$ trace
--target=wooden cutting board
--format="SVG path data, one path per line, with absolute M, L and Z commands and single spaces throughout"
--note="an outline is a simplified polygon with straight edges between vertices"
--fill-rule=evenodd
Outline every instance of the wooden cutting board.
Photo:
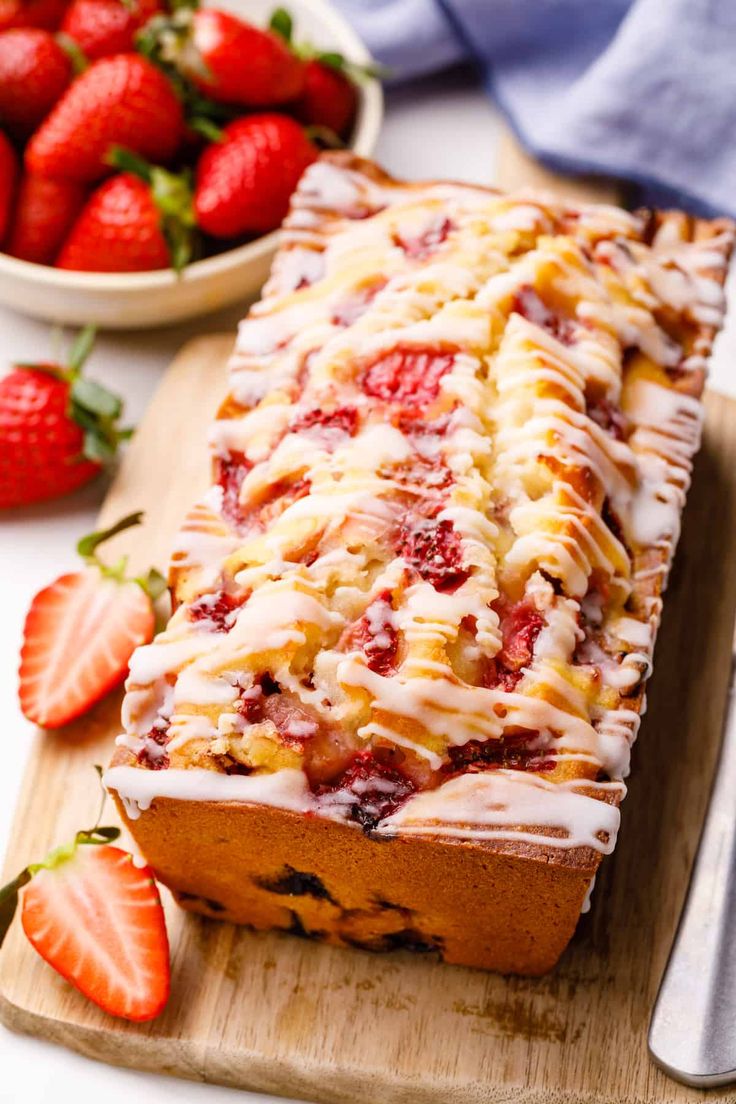
M 709 396 L 706 427 L 657 650 L 649 709 L 637 747 L 619 846 L 602 867 L 592 907 L 556 972 L 540 980 L 502 978 L 402 952 L 387 956 L 333 949 L 286 936 L 256 934 L 178 911 L 164 891 L 172 953 L 173 987 L 169 1006 L 154 1023 L 137 1026 L 109 1018 L 70 988 L 32 951 L 16 922 L 0 955 L 0 1017 L 12 1029 L 43 1036 L 110 1063 L 337 1104 L 473 1104 L 488 1102 L 679 1104 L 698 1100 L 735 1101 L 734 1092 L 696 1092 L 670 1082 L 647 1058 L 646 1037 L 649 1014 L 685 892 L 718 751 L 731 662 L 736 576 L 736 402 Z M 222 393 L 230 337 L 214 336 L 190 342 L 167 373 L 130 448 L 102 512 L 104 524 L 138 508 L 146 510 L 145 526 L 117 537 L 108 554 L 129 553 L 135 567 L 164 566 L 171 538 L 186 508 L 207 480 L 205 429 Z M 6 862 L 6 877 L 95 819 L 99 795 L 92 764 L 107 762 L 118 727 L 119 696 L 114 695 L 86 718 L 60 733 L 38 735 L 31 755 Z M 104 821 L 116 819 L 109 802 Z

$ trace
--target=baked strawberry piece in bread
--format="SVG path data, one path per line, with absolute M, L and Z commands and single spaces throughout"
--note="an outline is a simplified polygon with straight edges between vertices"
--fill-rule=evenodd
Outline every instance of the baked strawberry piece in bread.
M 602 856 L 612 851 L 669 569 L 698 440 L 706 359 L 723 313 L 722 284 L 734 234 L 730 223 L 567 203 L 531 193 L 504 195 L 464 184 L 399 184 L 368 162 L 340 153 L 309 167 L 293 199 L 283 244 L 262 298 L 243 323 L 230 367 L 230 390 L 211 433 L 214 485 L 192 511 L 178 538 L 170 572 L 176 610 L 166 630 L 132 659 L 119 746 L 106 780 L 147 860 L 185 907 L 258 927 L 289 930 L 342 945 L 438 951 L 447 961 L 535 975 L 551 968 L 570 939 Z

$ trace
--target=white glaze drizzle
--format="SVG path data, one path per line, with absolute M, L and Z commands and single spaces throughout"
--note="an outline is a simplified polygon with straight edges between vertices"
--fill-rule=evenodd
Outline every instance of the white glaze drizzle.
M 158 642 L 139 651 L 132 663 L 125 714 L 128 750 L 151 752 L 148 726 L 169 723 L 171 752 L 249 726 L 233 720 L 235 698 L 265 666 L 296 699 L 350 728 L 359 746 L 378 740 L 403 748 L 437 771 L 450 747 L 502 739 L 510 726 L 538 733 L 535 748 L 575 779 L 508 769 L 461 776 L 414 797 L 380 824 L 379 831 L 438 833 L 611 850 L 618 822 L 617 807 L 590 795 L 621 795 L 640 714 L 620 704 L 649 673 L 661 601 L 650 597 L 640 618 L 622 612 L 630 591 L 666 575 L 700 431 L 700 403 L 650 375 L 621 375 L 622 347 L 633 346 L 664 367 L 702 368 L 710 340 L 700 332 L 687 359 L 653 316 L 661 304 L 703 326 L 717 325 L 723 302 L 717 275 L 730 239 L 691 243 L 661 230 L 652 247 L 641 244 L 641 221 L 612 207 L 563 208 L 555 198 L 524 193 L 508 198 L 465 185 L 397 185 L 324 160 L 311 167 L 298 190 L 265 296 L 241 326 L 231 366 L 231 400 L 242 409 L 217 422 L 210 437 L 215 456 L 243 453 L 253 466 L 240 487 L 240 504 L 259 505 L 286 494 L 264 525 L 237 536 L 223 515 L 223 491 L 214 488 L 186 524 L 172 562 L 192 594 L 215 587 L 221 568 L 249 597 L 224 630 L 206 619 L 190 625 L 183 607 Z M 158 796 L 253 801 L 341 816 L 346 802 L 313 799 L 301 770 L 239 776 L 191 768 L 154 771 L 114 767 L 107 782 L 138 810 Z M 363 391 L 360 368 L 399 347 L 452 349 L 450 367 L 438 382 L 435 415 L 446 419 L 443 431 L 410 438 Z M 487 689 L 471 674 L 507 648 L 498 613 L 499 569 L 509 574 L 543 623 L 515 689 Z M 427 523 L 411 513 L 433 494 L 440 505 L 430 516 L 457 535 L 464 578 L 449 594 L 416 577 L 409 552 L 386 559 L 385 534 L 420 532 Z M 378 674 L 341 635 L 364 614 L 375 646 L 390 648 L 397 633 L 402 649 L 396 674 Z M 566 305 L 571 341 L 525 310 L 519 289 L 550 286 Z M 592 392 L 627 417 L 627 440 L 598 424 L 587 400 Z M 293 429 L 314 411 L 354 410 L 355 426 L 340 423 Z M 352 295 L 362 311 L 346 326 L 337 315 Z M 290 737 L 308 736 L 313 721 L 296 718 L 287 726 Z M 624 540 L 602 517 L 605 502 L 615 512 Z M 659 553 L 655 564 L 632 560 L 632 550 Z M 591 582 L 605 581 L 608 604 L 597 601 Z M 403 474 L 420 460 L 425 466 L 415 483 Z M 287 494 L 307 476 L 309 493 Z M 581 629 L 581 602 L 592 631 Z M 591 781 L 600 769 L 614 782 Z M 381 595 L 399 594 L 397 609 Z M 304 548 L 316 550 L 306 567 Z

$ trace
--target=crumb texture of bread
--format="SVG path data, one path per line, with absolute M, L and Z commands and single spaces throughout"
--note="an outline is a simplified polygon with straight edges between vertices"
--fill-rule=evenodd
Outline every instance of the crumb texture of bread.
M 403 184 L 351 154 L 331 154 L 309 167 L 296 192 L 270 280 L 240 328 L 226 398 L 211 431 L 213 486 L 190 512 L 177 538 L 169 573 L 175 610 L 166 629 L 131 660 L 118 751 L 105 779 L 144 854 L 183 906 L 216 917 L 368 949 L 432 950 L 451 962 L 534 975 L 551 968 L 570 939 L 601 857 L 613 849 L 666 586 L 701 428 L 701 398 L 712 341 L 723 319 L 723 283 L 734 234 L 730 222 L 566 202 L 530 191 L 510 195 L 454 183 Z

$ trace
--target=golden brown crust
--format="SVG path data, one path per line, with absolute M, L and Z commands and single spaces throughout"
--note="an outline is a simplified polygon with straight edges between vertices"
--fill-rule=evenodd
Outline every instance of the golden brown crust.
M 159 879 L 171 889 L 181 907 L 210 917 L 266 930 L 274 929 L 336 945 L 375 951 L 401 950 L 436 953 L 446 962 L 509 973 L 539 976 L 552 968 L 572 936 L 599 856 L 584 864 L 561 849 L 526 848 L 530 854 L 508 853 L 498 841 L 478 842 L 433 837 L 377 839 L 344 824 L 262 805 L 158 799 L 142 817 L 131 822 L 117 795 L 113 794 L 121 815 Z M 127 761 L 119 752 L 116 762 Z

